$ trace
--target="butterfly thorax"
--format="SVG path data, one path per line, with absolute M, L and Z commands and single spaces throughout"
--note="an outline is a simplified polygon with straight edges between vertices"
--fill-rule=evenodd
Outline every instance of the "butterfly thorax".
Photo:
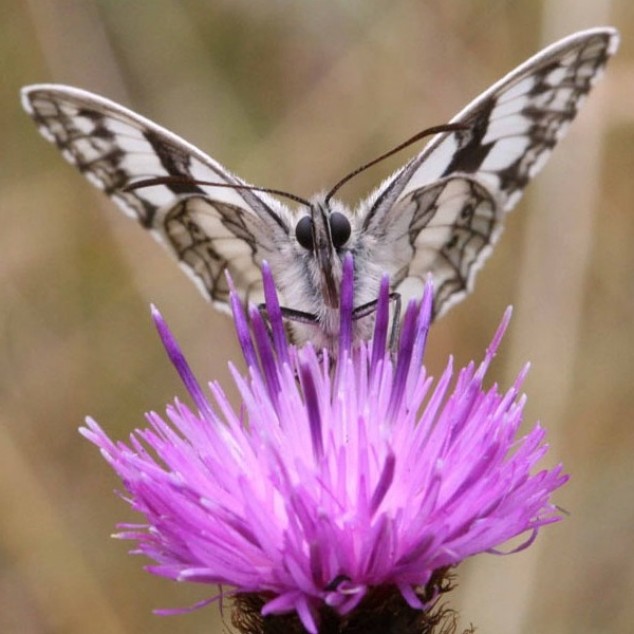
M 362 306 L 376 298 L 382 273 L 381 268 L 370 259 L 367 242 L 357 224 L 355 215 L 342 202 L 335 200 L 326 201 L 323 194 L 312 198 L 310 209 L 297 220 L 293 245 L 294 258 L 280 257 L 278 262 L 272 262 L 273 273 L 286 305 L 312 319 L 290 319 L 290 327 L 297 342 L 311 341 L 317 348 L 334 348 L 338 337 L 340 316 L 340 289 L 343 271 L 343 260 L 348 253 L 353 254 L 355 269 L 355 284 L 354 309 Z M 366 339 L 371 335 L 372 315 L 354 320 L 354 339 Z

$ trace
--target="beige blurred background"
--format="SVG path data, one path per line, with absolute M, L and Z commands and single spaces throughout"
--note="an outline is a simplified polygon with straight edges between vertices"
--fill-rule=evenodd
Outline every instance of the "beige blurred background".
M 216 589 L 178 585 L 143 572 L 143 559 L 126 555 L 131 544 L 109 539 L 116 523 L 136 519 L 112 492 L 119 484 L 94 447 L 76 433 L 85 415 L 93 414 L 114 437 L 125 438 L 151 408 L 159 410 L 182 389 L 153 331 L 147 305 L 155 301 L 168 319 L 200 378 L 229 382 L 226 362 L 237 355 L 230 320 L 211 309 L 163 250 L 80 177 L 39 135 L 19 106 L 18 89 L 25 84 L 54 80 L 92 90 L 124 103 L 187 138 L 251 182 L 307 196 L 423 128 L 444 122 L 489 84 L 549 42 L 580 28 L 610 23 L 622 30 L 622 48 L 568 137 L 510 218 L 497 250 L 479 277 L 475 293 L 434 327 L 427 363 L 437 371 L 451 352 L 461 364 L 480 357 L 507 303 L 515 304 L 515 319 L 489 378 L 507 385 L 526 359 L 532 361 L 526 424 L 542 419 L 553 447 L 546 464 L 562 460 L 573 479 L 555 498 L 571 514 L 561 523 L 544 530 L 531 550 L 509 557 L 482 555 L 461 566 L 453 606 L 462 610 L 462 624 L 475 623 L 484 634 L 630 632 L 634 630 L 634 243 L 632 184 L 634 173 L 634 4 L 629 0 L 397 0 L 279 1 L 217 0 L 0 0 L 0 347 L 0 633 L 215 633 L 224 629 L 217 606 L 179 617 L 154 617 L 151 609 L 191 605 Z M 357 178 L 341 194 L 351 204 L 408 157 L 408 153 Z

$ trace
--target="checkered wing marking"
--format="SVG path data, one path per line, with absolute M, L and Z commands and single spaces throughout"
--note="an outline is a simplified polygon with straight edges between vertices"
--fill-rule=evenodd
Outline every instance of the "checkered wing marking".
M 463 182 L 467 207 L 475 197 L 491 208 L 495 220 L 490 237 L 495 239 L 501 230 L 500 212 L 510 211 L 520 198 L 526 185 L 544 165 L 556 143 L 563 137 L 584 99 L 602 73 L 609 57 L 618 49 L 618 33 L 612 28 L 597 28 L 575 34 L 548 47 L 504 77 L 472 102 L 451 121 L 468 125 L 467 129 L 438 135 L 416 156 L 383 183 L 360 208 L 363 230 L 381 242 L 377 256 L 385 255 L 385 264 L 394 254 L 408 248 L 403 239 L 403 204 L 414 199 L 419 199 L 417 211 L 412 214 L 408 244 L 415 246 L 423 243 L 428 254 L 420 257 L 414 252 L 402 282 L 395 285 L 407 298 L 414 279 L 422 280 L 429 271 L 433 274 L 438 289 L 445 289 L 436 306 L 437 312 L 443 312 L 461 298 L 472 284 L 475 273 L 490 250 L 490 246 L 466 249 L 460 254 L 454 247 L 455 236 L 452 230 L 423 238 L 429 227 L 419 229 L 415 219 L 452 209 L 461 214 L 465 206 L 455 203 L 449 207 L 433 205 L 429 210 L 422 209 L 437 181 L 453 175 L 472 179 L 471 187 L 459 179 L 452 187 Z M 446 217 L 441 224 L 446 227 L 459 227 L 461 219 Z M 450 260 L 456 264 L 454 280 L 449 279 L 447 265 Z M 389 248 L 383 246 L 391 241 L 396 244 Z M 431 253 L 435 250 L 440 256 L 434 259 Z
M 290 212 L 276 200 L 262 193 L 198 184 L 202 181 L 241 185 L 245 183 L 195 147 L 154 123 L 115 103 L 86 91 L 59 85 L 35 85 L 23 90 L 23 105 L 35 121 L 42 135 L 57 146 L 65 158 L 91 182 L 111 197 L 126 214 L 135 218 L 174 254 L 205 295 L 221 308 L 226 308 L 227 290 L 224 269 L 229 271 L 242 295 L 256 302 L 260 299 L 258 282 L 260 262 L 270 253 L 275 253 L 278 242 L 288 240 Z M 126 191 L 129 185 L 148 179 L 173 177 L 170 182 Z

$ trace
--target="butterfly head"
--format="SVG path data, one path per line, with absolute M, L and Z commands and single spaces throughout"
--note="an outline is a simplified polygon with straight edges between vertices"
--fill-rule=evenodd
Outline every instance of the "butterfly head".
M 295 236 L 299 245 L 311 255 L 317 266 L 319 282 L 325 303 L 329 308 L 338 308 L 339 304 L 338 288 L 341 275 L 341 259 L 339 255 L 350 239 L 352 228 L 350 221 L 346 215 L 339 211 L 332 211 L 329 205 L 317 201 L 310 205 L 310 215 L 306 215 L 299 219 L 295 228 Z

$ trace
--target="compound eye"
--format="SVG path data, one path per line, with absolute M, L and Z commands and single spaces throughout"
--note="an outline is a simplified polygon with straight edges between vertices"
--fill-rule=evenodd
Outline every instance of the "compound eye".
M 302 247 L 308 250 L 313 250 L 313 224 L 310 216 L 304 216 L 297 222 L 295 233 L 297 240 Z
M 341 247 L 349 240 L 351 233 L 351 225 L 347 217 L 343 214 L 339 212 L 333 212 L 330 216 L 329 221 L 333 245 L 337 248 Z

